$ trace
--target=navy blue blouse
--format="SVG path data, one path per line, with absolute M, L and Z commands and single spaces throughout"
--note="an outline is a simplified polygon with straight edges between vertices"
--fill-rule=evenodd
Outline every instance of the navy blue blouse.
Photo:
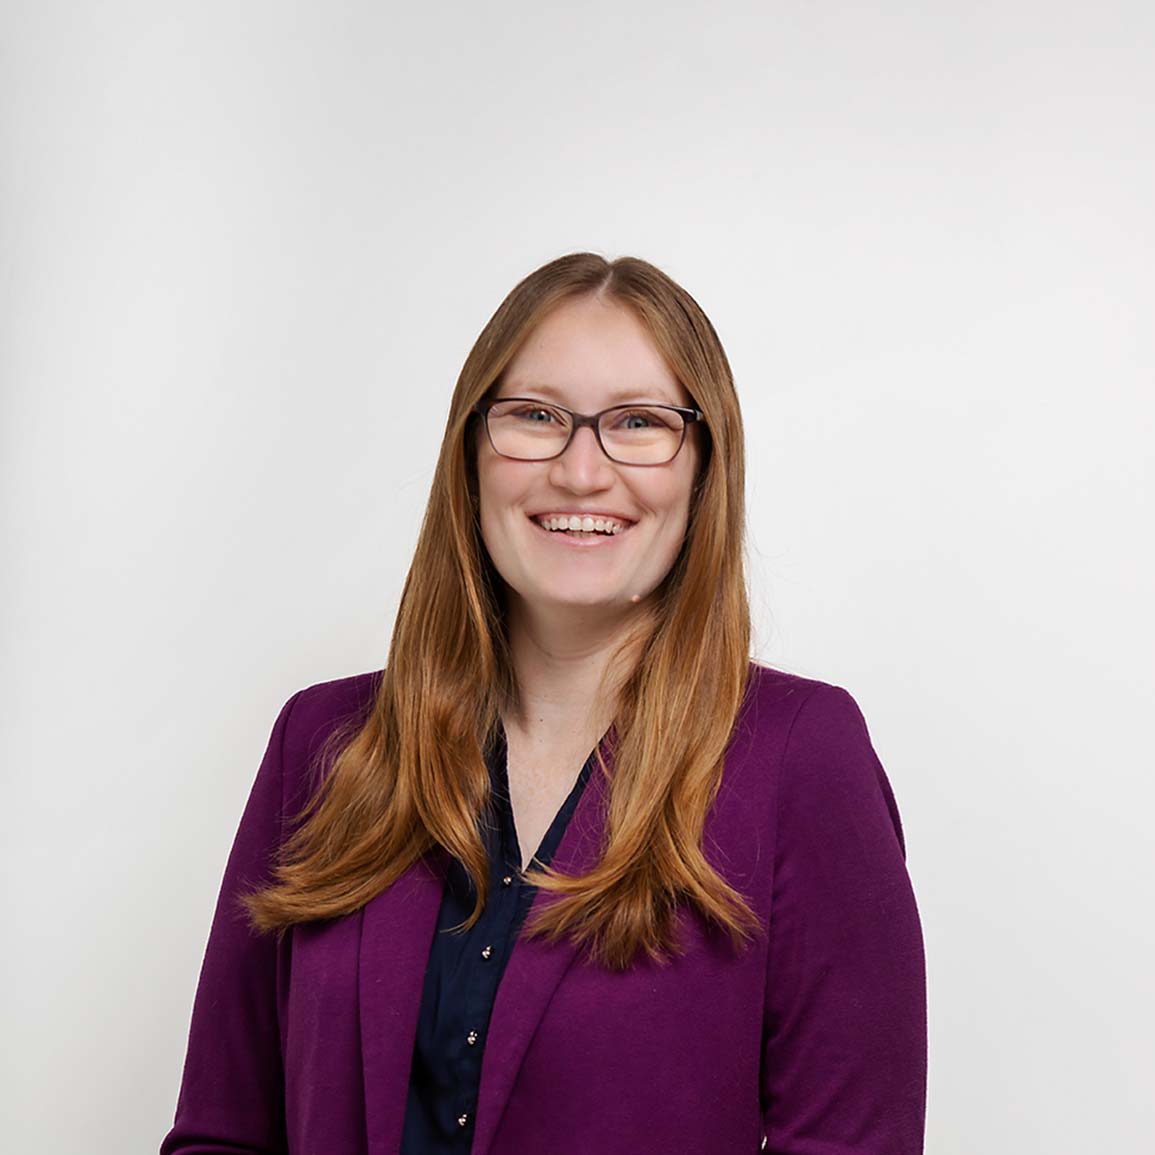
M 523 879 L 520 866 L 522 859 L 509 798 L 505 731 L 499 722 L 495 738 L 485 752 L 492 790 L 492 802 L 479 826 L 490 864 L 488 905 L 469 933 L 448 931 L 467 918 L 474 905 L 475 889 L 458 861 L 451 859 L 426 973 L 415 1041 L 400 1155 L 435 1155 L 468 1153 L 472 1142 L 483 1055 L 490 1016 L 499 984 L 514 943 L 537 889 Z M 550 863 L 597 760 L 594 747 L 533 857 L 542 866 Z

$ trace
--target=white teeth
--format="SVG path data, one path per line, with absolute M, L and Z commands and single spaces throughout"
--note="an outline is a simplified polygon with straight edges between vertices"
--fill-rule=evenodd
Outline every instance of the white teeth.
M 594 532 L 615 535 L 625 531 L 626 525 L 613 519 L 573 515 L 547 516 L 537 518 L 538 523 L 549 531 L 567 530 L 590 533 Z

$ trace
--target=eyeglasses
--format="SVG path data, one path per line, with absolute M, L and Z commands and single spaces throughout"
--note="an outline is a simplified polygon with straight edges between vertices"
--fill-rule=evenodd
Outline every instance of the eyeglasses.
M 684 442 L 687 423 L 696 421 L 705 424 L 704 414 L 695 408 L 653 404 L 619 405 L 592 415 L 579 414 L 560 405 L 529 398 L 496 398 L 478 402 L 471 410 L 483 416 L 492 448 L 501 456 L 524 461 L 548 460 L 561 455 L 568 447 L 577 429 L 586 426 L 591 427 L 603 452 L 613 461 L 628 465 L 651 466 L 666 464 L 676 456 Z

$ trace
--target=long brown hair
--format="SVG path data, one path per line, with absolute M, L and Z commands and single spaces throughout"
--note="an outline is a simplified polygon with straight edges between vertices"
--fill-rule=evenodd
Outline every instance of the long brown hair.
M 473 406 L 499 387 L 502 373 L 533 329 L 561 302 L 591 293 L 633 310 L 705 418 L 685 540 L 671 569 L 639 614 L 631 662 L 615 700 L 605 839 L 597 865 L 580 877 L 534 867 L 525 878 L 559 897 L 536 905 L 523 933 L 556 941 L 567 935 L 609 969 L 624 970 L 642 949 L 655 961 L 683 951 L 675 936 L 676 907 L 684 900 L 741 946 L 761 925 L 746 901 L 715 872 L 701 850 L 704 823 L 722 777 L 723 756 L 748 687 L 750 624 L 746 579 L 743 429 L 732 373 L 715 329 L 693 298 L 661 270 L 641 259 L 579 252 L 550 261 L 517 284 L 487 323 L 465 361 L 454 391 L 424 520 L 403 590 L 386 664 L 368 716 L 352 734 L 343 734 L 329 772 L 297 816 L 298 824 L 278 852 L 273 883 L 243 899 L 254 928 L 265 931 L 354 912 L 399 878 L 419 858 L 438 845 L 457 858 L 473 880 L 478 899 L 463 927 L 473 927 L 488 897 L 488 862 L 476 823 L 490 792 L 484 752 L 503 714 L 520 702 L 504 625 L 502 583 L 482 542 L 477 515 L 476 422 Z

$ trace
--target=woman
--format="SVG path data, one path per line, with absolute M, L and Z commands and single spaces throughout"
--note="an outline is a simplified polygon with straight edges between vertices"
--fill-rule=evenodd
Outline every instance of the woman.
M 711 324 L 687 292 L 648 262 L 578 253 L 550 262 L 515 286 L 471 349 L 456 387 L 431 494 L 384 670 L 315 685 L 295 693 L 279 712 L 228 862 L 196 996 L 177 1114 L 160 1152 L 291 1152 L 295 1155 L 722 1153 L 905 1155 L 922 1151 L 926 1068 L 924 949 L 896 803 L 855 701 L 843 688 L 752 664 L 744 562 L 744 453 L 739 407 L 726 357 Z

